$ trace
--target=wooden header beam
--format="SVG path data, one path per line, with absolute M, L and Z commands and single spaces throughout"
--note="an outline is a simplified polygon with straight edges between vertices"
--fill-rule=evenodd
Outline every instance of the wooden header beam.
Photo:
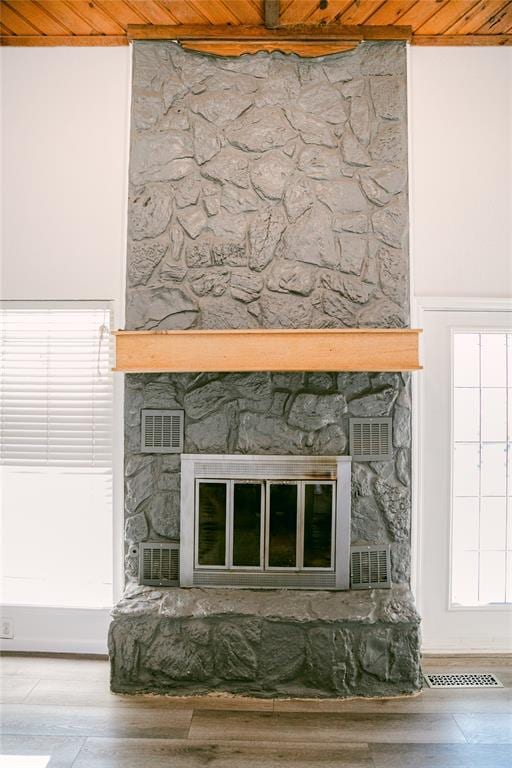
M 148 331 L 119 331 L 115 333 L 116 347 L 116 371 L 127 372 L 232 372 L 265 371 L 335 371 L 392 372 L 413 371 L 421 368 L 419 361 L 419 330 L 415 329 L 271 329 Z
M 300 25 L 285 25 L 270 29 L 262 26 L 208 25 L 127 25 L 127 35 L 129 40 L 176 40 L 180 42 L 203 40 L 225 42 L 273 42 L 278 41 L 301 42 L 338 42 L 343 41 L 360 42 L 364 40 L 410 40 L 412 36 L 411 26 L 376 26 L 354 25 L 350 26 L 333 24 L 319 25 L 298 24 Z

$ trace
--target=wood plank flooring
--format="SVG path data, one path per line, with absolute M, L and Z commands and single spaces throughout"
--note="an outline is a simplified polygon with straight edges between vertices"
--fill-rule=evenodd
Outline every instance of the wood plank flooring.
M 435 768 L 512 768 L 512 661 L 510 657 L 434 658 L 424 660 L 424 671 L 494 671 L 506 686 L 501 689 L 435 690 L 425 689 L 419 696 L 377 700 L 262 700 L 228 696 L 176 698 L 159 696 L 117 696 L 108 691 L 109 664 L 103 660 L 5 656 L 0 658 L 1 741 L 0 768 L 195 768 Z

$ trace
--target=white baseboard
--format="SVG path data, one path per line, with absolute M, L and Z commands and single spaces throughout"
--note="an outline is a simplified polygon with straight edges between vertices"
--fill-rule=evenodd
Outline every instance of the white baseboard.
M 80 609 L 25 606 L 2 606 L 1 611 L 2 619 L 10 619 L 13 625 L 14 639 L 0 639 L 0 651 L 15 651 L 57 653 L 96 654 L 107 654 L 108 628 L 111 620 L 110 609 Z

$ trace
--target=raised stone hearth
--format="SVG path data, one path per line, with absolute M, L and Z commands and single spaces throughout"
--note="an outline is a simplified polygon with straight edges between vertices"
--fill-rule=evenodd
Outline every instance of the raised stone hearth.
M 190 589 L 169 589 L 158 591 L 143 587 L 130 590 L 116 608 L 109 639 L 112 660 L 111 689 L 117 693 L 160 692 L 179 695 L 221 691 L 266 697 L 279 696 L 323 697 L 388 696 L 415 692 L 421 687 L 419 665 L 419 618 L 407 586 L 395 586 L 390 590 L 333 592 L 286 590 Z

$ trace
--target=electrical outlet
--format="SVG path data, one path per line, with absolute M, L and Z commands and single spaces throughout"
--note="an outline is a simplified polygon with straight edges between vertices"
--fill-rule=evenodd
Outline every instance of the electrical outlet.
M 12 620 L 3 618 L 0 621 L 0 639 L 14 639 L 14 625 Z

